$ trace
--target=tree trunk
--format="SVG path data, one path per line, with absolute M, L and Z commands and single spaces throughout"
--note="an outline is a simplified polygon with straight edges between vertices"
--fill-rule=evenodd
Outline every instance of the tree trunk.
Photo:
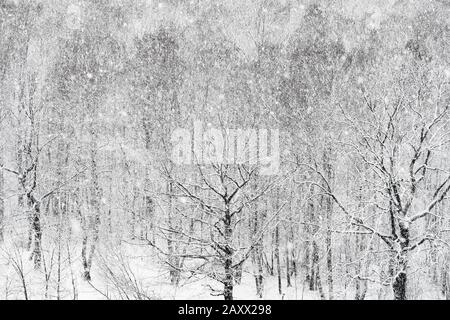
M 326 245 L 327 257 L 327 276 L 328 288 L 329 300 L 333 300 L 334 295 L 333 290 L 333 257 L 332 234 L 332 202 L 331 198 L 327 197 L 326 201 L 325 199 L 326 205 L 327 228 L 326 238 L 325 241 Z
M 4 240 L 4 190 L 4 173 L 2 168 L 1 167 L 3 164 L 3 149 L 1 145 L 0 147 L 0 242 L 1 244 Z
M 328 288 L 329 300 L 333 300 L 333 259 L 332 234 L 332 230 L 333 202 L 332 197 L 327 196 L 323 199 L 325 206 L 326 219 L 327 225 L 327 229 L 325 241 L 326 246 L 327 258 L 327 276 Z M 334 174 L 330 158 L 332 152 L 332 148 L 327 140 L 327 147 L 323 153 L 323 165 L 325 173 L 328 183 L 332 184 L 334 179 Z
M 280 258 L 279 241 L 280 243 L 279 234 L 279 228 L 278 223 L 275 230 L 275 258 L 277 269 L 278 287 L 278 291 L 281 296 L 282 292 L 282 289 L 281 272 Z
M 40 202 L 34 196 L 31 191 L 27 193 L 28 206 L 30 211 L 31 221 L 31 239 L 33 246 L 32 253 L 30 259 L 33 259 L 35 269 L 39 269 L 41 267 L 42 255 L 42 250 L 41 246 L 42 234 L 40 216 L 41 212 L 40 207 Z
M 450 300 L 450 282 L 449 265 L 448 261 L 449 260 L 445 261 L 443 267 L 442 265 L 441 278 L 441 291 L 443 295 L 446 300 Z
M 406 294 L 407 272 L 406 274 L 406 262 L 402 261 L 400 261 L 402 258 L 400 258 L 399 261 L 399 269 L 396 276 L 395 276 L 393 284 L 394 298 L 396 300 L 405 300 L 407 299 Z
M 224 269 L 225 273 L 224 286 L 224 299 L 228 301 L 233 300 L 233 278 L 232 263 L 232 259 L 229 257 L 225 259 Z
M 314 204 L 311 199 L 308 205 L 308 222 L 312 225 L 309 229 L 308 237 L 313 238 L 308 242 L 309 250 L 309 258 L 308 265 L 309 279 L 308 277 L 309 283 L 309 288 L 312 292 L 317 289 L 316 265 L 318 262 L 319 256 L 318 258 L 317 246 L 315 240 L 313 239 L 315 236 L 315 232 L 318 227 L 314 226 L 315 222 Z M 314 192 L 313 190 L 310 192 Z
M 180 277 L 180 272 L 178 268 L 179 266 L 179 260 L 176 254 L 176 250 L 172 232 L 170 232 L 167 237 L 168 257 L 169 268 L 169 272 L 170 280 L 172 285 L 178 285 Z M 173 220 L 173 195 L 172 197 L 173 190 L 173 186 L 171 182 L 167 183 L 168 203 L 168 212 L 167 221 L 169 229 L 172 230 L 174 225 Z
M 82 260 L 84 271 L 83 275 L 85 280 L 90 281 L 91 279 L 91 270 L 94 254 L 95 256 L 96 247 L 99 237 L 101 218 L 100 199 L 101 195 L 96 157 L 96 145 L 95 141 L 91 150 L 91 176 L 92 182 L 91 191 L 90 208 L 95 214 L 88 216 L 88 225 L 85 224 L 82 251 Z M 90 244 L 88 249 L 89 238 L 91 238 Z
M 406 253 L 401 253 L 396 257 L 397 267 L 396 273 L 394 276 L 393 286 L 394 298 L 396 300 L 407 300 L 406 290 L 407 288 L 407 257 Z
M 224 268 L 224 275 L 225 275 L 223 283 L 224 285 L 224 299 L 228 301 L 233 299 L 233 266 L 233 259 L 232 238 L 233 234 L 232 225 L 232 219 L 229 208 L 229 204 L 227 202 L 225 205 L 226 207 L 224 221 L 224 231 L 225 245 Z
M 289 241 L 287 236 L 286 251 L 285 249 L 286 255 L 286 275 L 287 287 L 291 287 L 292 286 L 291 279 L 291 265 L 290 258 L 291 256 L 289 248 Z
M 256 263 L 257 271 L 255 277 L 257 295 L 259 298 L 263 298 L 264 284 L 263 270 L 262 255 L 261 250 L 262 250 L 261 246 L 258 246 L 256 250 Z
M 320 274 L 319 258 L 319 254 L 318 247 L 316 241 L 313 241 L 313 265 L 315 277 L 314 281 L 317 288 L 319 292 L 321 299 L 324 300 L 326 299 L 325 294 L 323 290 L 322 282 Z
M 34 267 L 35 269 L 39 269 L 41 265 L 42 255 L 42 247 L 41 249 L 42 241 L 42 234 L 40 216 L 40 207 L 39 203 L 36 203 L 32 206 L 34 207 L 33 214 L 33 220 L 34 244 L 33 253 L 34 263 Z
M 263 288 L 264 284 L 263 271 L 263 261 L 262 244 L 262 240 L 259 240 L 254 249 L 252 253 L 253 270 L 255 282 L 256 290 L 256 294 L 259 298 L 263 298 Z M 256 203 L 254 210 L 253 223 L 251 229 L 253 234 L 257 234 L 260 226 L 260 218 L 261 220 L 259 209 Z
M 397 253 L 395 257 L 396 267 L 396 271 L 394 274 L 393 286 L 394 298 L 396 300 L 407 300 L 407 279 L 408 257 L 408 249 L 410 240 L 409 228 L 401 223 L 399 224 L 400 238 L 400 252 Z

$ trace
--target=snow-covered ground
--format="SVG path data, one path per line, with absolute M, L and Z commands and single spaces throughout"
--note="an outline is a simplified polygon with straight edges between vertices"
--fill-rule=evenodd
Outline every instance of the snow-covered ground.
M 1 247 L 0 266 L 0 299 L 24 299 L 26 294 L 26 299 L 58 299 L 58 292 L 60 299 L 77 299 L 86 300 L 109 299 L 138 299 L 137 293 L 141 294 L 140 298 L 147 299 L 164 299 L 169 300 L 176 299 L 191 300 L 224 299 L 220 296 L 211 295 L 211 288 L 220 289 L 221 284 L 204 276 L 198 275 L 190 278 L 184 277 L 178 286 L 170 285 L 167 268 L 163 263 L 154 263 L 158 260 L 151 249 L 128 245 L 124 245 L 112 249 L 103 247 L 99 249 L 92 272 L 92 281 L 88 282 L 82 279 L 82 268 L 79 256 L 79 250 L 72 250 L 71 255 L 71 265 L 67 259 L 67 255 L 63 255 L 59 272 L 60 282 L 58 290 L 58 265 L 55 252 L 53 252 L 53 263 L 50 254 L 44 254 L 45 262 L 40 270 L 33 270 L 33 262 L 29 260 L 29 252 L 16 246 L 3 246 Z M 282 295 L 278 294 L 278 280 L 276 276 L 265 275 L 263 299 L 276 300 L 316 300 L 320 299 L 319 291 L 310 291 L 300 278 L 292 278 L 292 287 L 286 287 L 286 279 L 282 279 Z M 247 271 L 243 273 L 241 284 L 235 284 L 234 295 L 235 300 L 246 299 L 257 299 L 255 284 L 252 274 Z M 385 287 L 383 291 L 379 286 L 370 285 L 365 299 L 391 299 L 390 287 Z M 354 286 L 343 287 L 337 286 L 333 290 L 335 299 L 355 299 Z M 415 294 L 417 299 L 437 299 L 442 298 L 437 288 L 430 287 Z

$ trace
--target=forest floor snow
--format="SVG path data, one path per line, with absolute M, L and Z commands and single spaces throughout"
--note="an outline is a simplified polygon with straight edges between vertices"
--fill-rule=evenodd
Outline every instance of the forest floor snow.
M 187 280 L 184 276 L 178 286 L 171 285 L 166 265 L 160 262 L 154 252 L 147 247 L 134 246 L 126 244 L 112 249 L 103 247 L 98 250 L 92 270 L 92 282 L 82 279 L 82 268 L 79 248 L 71 251 L 71 263 L 68 262 L 67 256 L 61 257 L 59 264 L 54 251 L 44 253 L 42 267 L 38 270 L 34 270 L 29 251 L 15 246 L 0 246 L 0 299 L 80 299 L 84 300 L 107 299 L 163 299 L 192 300 L 223 299 L 223 297 L 212 295 L 211 287 L 220 291 L 221 284 L 204 276 L 197 275 Z M 321 298 L 318 291 L 311 291 L 299 277 L 291 279 L 292 286 L 287 288 L 285 276 L 282 280 L 282 294 L 278 294 L 278 280 L 276 276 L 266 276 L 264 280 L 264 291 L 262 299 L 275 300 L 317 300 Z M 241 283 L 234 286 L 234 296 L 235 300 L 250 299 L 258 299 L 253 275 L 248 271 L 243 273 Z M 389 286 L 382 290 L 370 286 L 365 299 L 392 299 Z M 354 299 L 354 285 L 350 285 L 346 288 L 342 288 L 336 285 L 334 289 L 334 299 Z M 422 299 L 441 299 L 439 291 L 435 288 L 430 288 L 417 295 Z M 329 295 L 325 286 L 324 287 L 325 296 Z

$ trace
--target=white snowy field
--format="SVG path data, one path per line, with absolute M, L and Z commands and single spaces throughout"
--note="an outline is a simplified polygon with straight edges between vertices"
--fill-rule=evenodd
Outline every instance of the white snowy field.
M 201 275 L 197 275 L 190 277 L 184 276 L 177 287 L 170 284 L 167 267 L 161 263 L 154 263 L 158 260 L 151 249 L 129 244 L 124 244 L 111 250 L 102 246 L 97 256 L 97 261 L 93 266 L 91 283 L 82 278 L 82 268 L 78 250 L 72 250 L 71 255 L 71 264 L 67 260 L 67 252 L 58 264 L 56 250 L 52 254 L 44 254 L 43 270 L 33 270 L 33 263 L 29 258 L 29 251 L 10 245 L 2 245 L 0 259 L 0 299 L 8 300 L 27 299 L 103 300 L 108 299 L 118 300 L 153 299 L 176 300 L 220 300 L 224 298 L 212 294 L 211 288 L 221 290 L 221 284 Z M 311 291 L 300 275 L 291 279 L 291 286 L 286 288 L 286 280 L 282 278 L 282 294 L 278 294 L 278 280 L 276 276 L 265 275 L 263 300 L 317 300 L 321 299 L 319 291 Z M 235 284 L 234 291 L 234 300 L 260 299 L 256 294 L 255 280 L 252 274 L 247 270 L 243 272 L 241 284 Z M 392 299 L 392 294 L 389 286 L 381 286 L 369 284 L 365 300 L 372 300 Z M 355 296 L 355 287 L 350 281 L 346 287 L 340 286 L 334 287 L 334 298 L 341 300 L 352 300 Z M 437 287 L 429 286 L 425 289 L 415 292 L 415 299 L 443 299 Z M 329 288 L 323 287 L 325 291 Z

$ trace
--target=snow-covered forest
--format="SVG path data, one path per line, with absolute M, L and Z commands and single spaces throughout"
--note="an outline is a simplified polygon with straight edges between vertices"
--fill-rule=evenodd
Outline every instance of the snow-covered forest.
M 0 0 L 0 299 L 356 299 L 450 299 L 450 1 L 441 0 Z M 251 147 L 260 161 L 253 161 Z

